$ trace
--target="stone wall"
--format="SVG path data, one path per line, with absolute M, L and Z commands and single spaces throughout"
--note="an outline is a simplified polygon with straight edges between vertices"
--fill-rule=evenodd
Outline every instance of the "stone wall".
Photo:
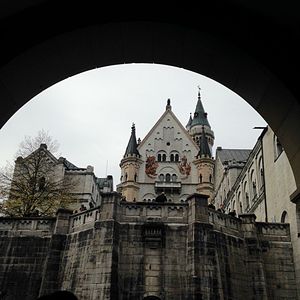
M 25 218 L 27 219 L 9 218 L 0 218 L 0 280 L 1 284 L 0 292 L 4 299 L 10 300 L 21 299 L 27 300 L 36 299 L 39 294 L 40 287 L 41 287 L 44 268 L 48 253 L 51 245 L 52 235 L 55 223 L 55 219 Z
M 131 203 L 121 200 L 118 194 L 112 193 L 105 196 L 100 207 L 73 215 L 68 210 L 60 210 L 56 219 L 13 219 L 0 219 L 1 263 L 0 276 L 2 291 L 7 292 L 7 299 L 32 299 L 58 289 L 65 289 L 74 292 L 80 300 L 95 299 L 141 300 L 148 296 L 155 296 L 162 300 L 231 299 L 297 299 L 292 249 L 288 224 L 279 224 L 257 223 L 254 215 L 242 215 L 238 219 L 207 208 L 207 198 L 198 194 L 191 195 L 185 203 L 149 203 L 141 202 Z

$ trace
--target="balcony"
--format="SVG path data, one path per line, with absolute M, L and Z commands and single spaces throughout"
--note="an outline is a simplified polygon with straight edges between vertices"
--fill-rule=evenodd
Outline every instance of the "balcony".
M 181 182 L 176 182 L 168 181 L 170 182 L 164 181 L 156 181 L 155 184 L 155 191 L 158 195 L 159 194 L 163 192 L 168 194 L 169 193 L 175 193 L 180 194 L 181 192 Z

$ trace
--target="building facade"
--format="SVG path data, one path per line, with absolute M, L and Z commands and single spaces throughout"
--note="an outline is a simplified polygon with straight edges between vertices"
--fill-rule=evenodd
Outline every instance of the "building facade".
M 271 129 L 266 126 L 252 150 L 217 148 L 215 160 L 212 155 L 214 135 L 203 107 L 199 90 L 195 112 L 184 127 L 172 111 L 170 100 L 167 101 L 166 110 L 143 140 L 137 142 L 134 123 L 125 153 L 120 163 L 121 181 L 114 193 L 112 178 L 96 178 L 93 167 L 79 168 L 64 158 L 56 159 L 43 144 L 38 150 L 46 153 L 57 177 L 63 178 L 72 177 L 77 184 L 73 191 L 78 205 L 89 204 L 85 211 L 60 209 L 55 217 L 0 218 L 0 263 L 0 294 L 10 300 L 22 298 L 28 300 L 58 290 L 70 290 L 82 300 L 150 300 L 243 299 L 298 299 L 300 252 L 295 204 L 289 201 L 289 196 L 295 188 L 292 172 L 283 148 Z M 16 162 L 16 170 L 23 159 Z
M 191 117 L 185 129 L 172 111 L 170 100 L 168 100 L 165 112 L 163 114 L 143 140 L 137 144 L 135 133 L 135 127 L 133 124 L 131 135 L 123 158 L 120 163 L 121 171 L 121 182 L 117 187 L 117 189 L 127 201 L 142 201 L 146 202 L 160 200 L 179 203 L 185 201 L 190 194 L 197 192 L 211 197 L 213 193 L 213 179 L 214 161 L 211 153 L 214 140 L 214 136 L 207 119 L 207 114 L 204 110 L 199 91 L 197 104 L 193 118 Z
M 102 193 L 113 191 L 113 180 L 112 176 L 108 176 L 105 178 L 97 178 L 95 175 L 93 166 L 88 166 L 85 168 L 79 168 L 63 157 L 57 159 L 47 148 L 47 144 L 41 144 L 39 148 L 28 156 L 26 157 L 18 157 L 15 163 L 14 173 L 12 182 L 19 182 L 18 176 L 24 177 L 24 165 L 28 170 L 32 164 L 36 167 L 31 170 L 27 171 L 29 177 L 34 177 L 34 172 L 37 172 L 36 179 L 37 185 L 37 189 L 39 189 L 41 184 L 46 182 L 55 182 L 63 184 L 66 181 L 72 183 L 70 192 L 72 200 L 70 204 L 70 208 L 77 210 L 83 207 L 87 208 L 94 207 L 100 204 Z
M 246 160 L 234 171 L 237 175 L 233 184 L 226 189 L 226 193 L 221 192 L 230 173 L 229 169 L 225 171 L 219 185 L 215 190 L 214 202 L 217 207 L 223 206 L 225 213 L 234 211 L 239 215 L 251 213 L 256 215 L 258 221 L 272 223 L 290 223 L 291 238 L 294 250 L 294 259 L 296 271 L 297 282 L 300 282 L 300 270 L 299 266 L 300 262 L 300 248 L 298 238 L 299 234 L 296 205 L 290 201 L 290 196 L 296 188 L 296 184 L 294 178 L 292 170 L 285 152 L 276 136 L 270 127 L 265 127 L 252 150 L 244 152 Z M 216 177 L 218 177 L 219 170 L 223 170 L 218 166 L 219 162 L 220 150 L 217 149 L 216 170 Z

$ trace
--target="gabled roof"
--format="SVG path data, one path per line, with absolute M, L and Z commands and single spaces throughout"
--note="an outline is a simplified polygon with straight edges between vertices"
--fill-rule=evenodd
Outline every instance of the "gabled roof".
M 155 124 L 148 133 L 143 139 L 139 145 L 138 144 L 138 149 L 143 146 L 143 145 L 146 141 L 153 133 L 155 130 L 165 117 L 168 113 L 171 116 L 180 128 L 185 133 L 187 137 L 194 146 L 199 149 L 199 147 L 188 133 L 187 131 L 175 115 L 170 108 L 168 109 L 165 110 L 165 111 Z
M 216 157 L 219 157 L 222 163 L 225 164 L 229 162 L 235 161 L 236 162 L 246 162 L 252 150 L 250 149 L 227 149 L 217 148 L 216 155 Z
M 64 157 L 63 163 L 67 170 L 78 170 L 81 168 L 79 168 L 70 162 L 66 159 Z

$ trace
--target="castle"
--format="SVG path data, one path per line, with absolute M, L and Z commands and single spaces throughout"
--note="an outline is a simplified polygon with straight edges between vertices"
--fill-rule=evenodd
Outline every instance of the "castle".
M 92 208 L 79 212 L 61 208 L 55 217 L 0 218 L 1 266 L 0 272 L 1 292 L 8 299 L 33 299 L 56 290 L 70 290 L 80 299 L 192 300 L 204 299 L 297 299 L 297 269 L 294 223 L 290 225 L 285 222 L 276 223 L 265 218 L 267 212 L 262 210 L 267 202 L 269 186 L 264 176 L 267 172 L 260 143 L 270 130 L 266 128 L 253 151 L 217 149 L 216 161 L 212 155 L 214 135 L 203 107 L 199 90 L 195 112 L 184 128 L 174 114 L 169 99 L 164 113 L 142 141 L 137 141 L 134 125 L 123 157 L 120 162 L 121 180 L 116 193 L 108 189 L 99 192 L 98 200 Z M 227 213 L 236 210 L 238 217 Z M 272 208 L 275 217 L 277 208 Z M 275 161 L 280 160 L 280 153 Z M 74 169 L 74 173 L 82 171 Z

